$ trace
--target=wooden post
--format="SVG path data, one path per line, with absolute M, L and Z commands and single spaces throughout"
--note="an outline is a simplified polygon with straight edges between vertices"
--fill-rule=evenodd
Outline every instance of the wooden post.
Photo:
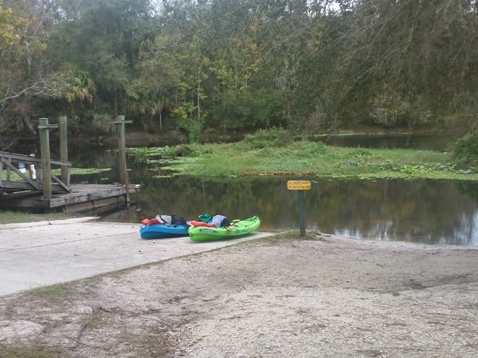
M 51 170 L 50 156 L 49 137 L 49 133 L 48 118 L 40 118 L 39 122 L 40 144 L 41 148 L 42 172 L 43 190 L 43 198 L 46 200 L 51 200 L 52 196 Z
M 128 181 L 126 161 L 125 137 L 125 116 L 120 114 L 117 118 L 118 121 L 123 122 L 119 124 L 119 167 L 120 181 L 122 185 L 128 185 Z
M 118 133 L 119 131 L 119 169 L 120 183 L 125 186 L 126 198 L 126 202 L 128 209 L 129 207 L 130 200 L 129 193 L 129 182 L 127 170 L 126 160 L 125 137 L 125 123 L 132 123 L 132 121 L 125 121 L 125 115 L 118 115 L 116 121 L 109 122 L 112 124 L 118 124 L 119 126 Z
M 60 161 L 68 161 L 68 153 L 67 130 L 67 116 L 59 116 L 59 123 L 60 145 Z M 64 183 L 69 187 L 70 184 L 69 179 L 69 168 L 65 165 L 61 165 L 61 179 L 63 183 Z

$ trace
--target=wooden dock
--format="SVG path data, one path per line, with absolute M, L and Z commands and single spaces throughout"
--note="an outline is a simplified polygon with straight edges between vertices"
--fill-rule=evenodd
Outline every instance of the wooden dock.
M 129 205 L 129 194 L 134 193 L 139 191 L 139 186 L 130 184 L 127 187 L 120 184 L 103 184 L 70 184 L 71 192 L 67 193 L 54 193 L 51 199 L 45 199 L 40 195 L 25 196 L 25 197 L 0 198 L 0 208 L 7 210 L 26 210 L 36 212 L 90 213 L 97 215 L 110 211 L 122 209 Z
M 71 162 L 63 161 L 49 160 L 49 164 L 67 167 L 63 181 L 48 170 L 50 176 L 44 177 L 44 167 L 41 159 L 35 158 L 21 154 L 0 151 L 0 209 L 36 212 L 55 212 L 60 211 L 69 213 L 76 212 L 80 213 L 87 212 L 95 215 L 123 208 L 129 204 L 129 194 L 139 191 L 139 185 L 108 184 L 70 184 L 70 172 Z M 29 174 L 18 169 L 20 163 L 28 167 L 33 164 L 37 169 L 37 177 L 33 180 Z M 48 181 L 48 196 L 44 188 L 45 181 Z M 18 177 L 12 181 L 14 175 Z
M 132 122 L 124 120 L 124 115 L 120 115 L 117 120 L 110 123 L 118 126 L 119 140 L 119 169 L 120 184 L 103 185 L 99 184 L 70 184 L 70 170 L 72 163 L 68 161 L 67 132 L 67 119 L 65 115 L 58 118 L 59 124 L 49 124 L 48 118 L 40 118 L 39 123 L 41 158 L 35 158 L 34 154 L 29 155 L 0 151 L 0 209 L 13 210 L 27 210 L 31 212 L 43 212 L 62 211 L 68 213 L 76 212 L 81 213 L 87 212 L 96 215 L 121 209 L 129 206 L 130 194 L 139 191 L 139 185 L 129 184 L 126 164 L 125 137 L 125 124 Z M 49 131 L 55 128 L 60 128 L 60 160 L 51 160 L 50 155 Z M 51 165 L 59 166 L 61 170 L 61 177 L 57 177 L 52 171 Z

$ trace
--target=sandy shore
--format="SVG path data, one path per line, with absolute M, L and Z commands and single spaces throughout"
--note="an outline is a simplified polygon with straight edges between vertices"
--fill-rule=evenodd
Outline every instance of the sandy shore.
M 429 246 L 396 242 L 354 240 L 331 236 L 310 234 L 301 238 L 295 233 L 242 242 L 236 245 L 60 285 L 51 286 L 16 295 L 0 298 L 0 357 L 303 357 L 478 357 L 478 247 Z

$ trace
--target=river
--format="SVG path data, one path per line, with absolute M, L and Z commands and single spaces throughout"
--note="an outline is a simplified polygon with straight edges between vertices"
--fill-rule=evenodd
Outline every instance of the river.
M 345 236 L 357 239 L 375 239 L 451 245 L 478 245 L 478 183 L 430 180 L 380 180 L 368 181 L 346 180 L 321 180 L 312 177 L 312 189 L 304 192 L 305 216 L 306 229 Z M 185 177 L 164 178 L 160 168 L 129 161 L 130 181 L 141 186 L 140 192 L 132 196 L 133 210 L 112 213 L 101 220 L 139 223 L 142 219 L 153 217 L 157 214 L 177 214 L 191 220 L 204 213 L 225 215 L 231 219 L 240 219 L 255 215 L 261 218 L 260 230 L 278 232 L 286 230 L 299 230 L 298 192 L 287 190 L 287 181 L 294 178 L 244 178 L 225 181 L 202 180 Z M 357 138 L 351 136 L 326 139 L 332 145 L 390 148 L 412 148 L 446 150 L 453 139 L 448 134 L 438 135 L 407 136 L 376 135 Z M 90 147 L 78 149 L 70 155 L 76 166 L 101 168 L 112 167 L 112 171 L 101 174 L 72 176 L 72 182 L 103 183 L 118 181 L 117 174 L 116 154 L 114 150 Z

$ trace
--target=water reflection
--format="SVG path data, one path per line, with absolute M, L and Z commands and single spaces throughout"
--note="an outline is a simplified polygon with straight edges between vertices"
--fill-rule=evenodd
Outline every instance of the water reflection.
M 305 219 L 307 229 L 336 234 L 354 238 L 368 238 L 432 244 L 478 245 L 478 213 L 476 201 L 466 193 L 478 192 L 477 184 L 469 183 L 458 185 L 449 181 L 416 180 L 342 181 L 319 180 L 313 181 L 312 190 L 305 192 Z M 220 182 L 199 180 L 191 178 L 155 179 L 151 177 L 142 182 L 141 192 L 133 196 L 132 200 L 140 205 L 142 210 L 126 217 L 118 217 L 114 220 L 137 222 L 146 217 L 152 217 L 159 213 L 180 214 L 191 220 L 204 213 L 221 213 L 233 219 L 258 215 L 262 222 L 260 230 L 275 232 L 299 228 L 298 203 L 297 192 L 287 190 L 286 181 L 292 178 L 245 179 Z
M 385 133 L 373 134 L 360 134 L 341 136 L 336 136 L 332 135 L 318 138 L 318 139 L 331 146 L 372 148 L 389 149 L 403 148 L 424 150 L 449 151 L 458 138 L 462 137 L 465 133 L 457 132 L 441 132 L 439 133 L 409 134 L 389 134 Z

